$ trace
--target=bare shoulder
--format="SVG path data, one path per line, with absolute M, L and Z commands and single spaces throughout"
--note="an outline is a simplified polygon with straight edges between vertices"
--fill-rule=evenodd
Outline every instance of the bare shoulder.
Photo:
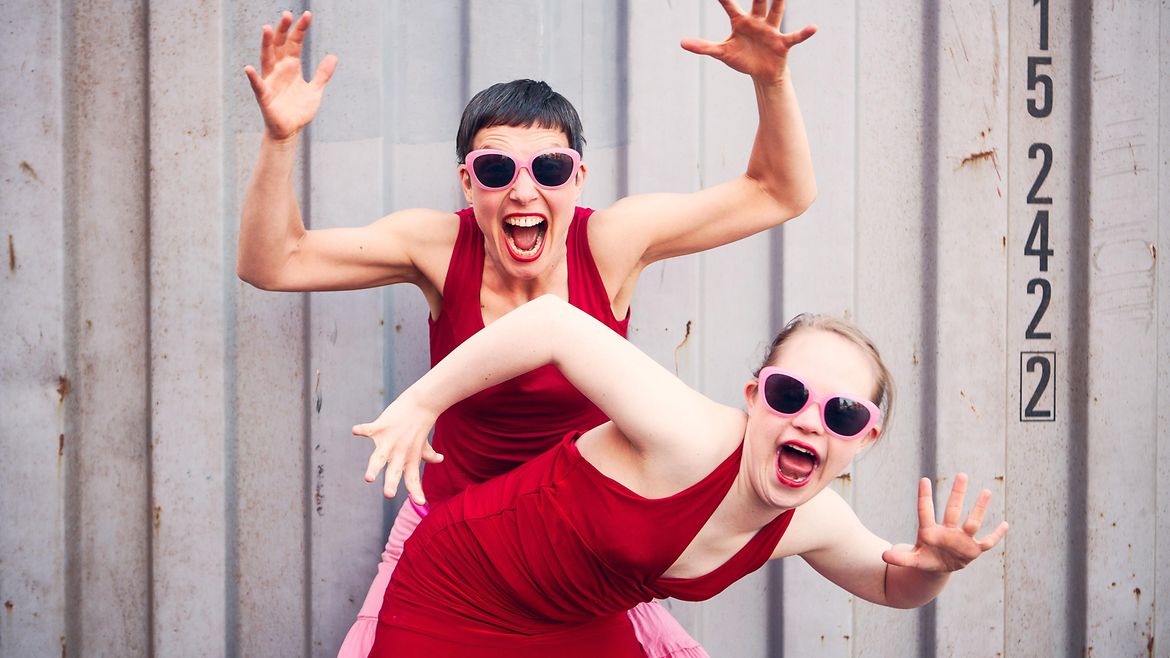
M 393 212 L 372 223 L 370 228 L 379 233 L 390 234 L 411 239 L 413 244 L 420 245 L 443 244 L 453 244 L 459 228 L 459 217 L 455 213 L 426 208 L 410 208 Z
M 590 217 L 588 228 L 588 239 L 591 252 L 607 291 L 615 307 L 613 312 L 620 317 L 624 315 L 638 277 L 644 267 L 644 257 L 649 243 L 646 225 L 639 210 L 640 204 L 633 198 L 626 198 L 605 209 L 596 210 Z
M 381 244 L 406 246 L 409 251 L 409 257 L 416 265 L 420 265 L 434 255 L 434 251 L 444 251 L 448 254 L 457 237 L 459 226 L 459 219 L 456 213 L 424 208 L 410 208 L 396 211 L 372 223 L 369 227 Z

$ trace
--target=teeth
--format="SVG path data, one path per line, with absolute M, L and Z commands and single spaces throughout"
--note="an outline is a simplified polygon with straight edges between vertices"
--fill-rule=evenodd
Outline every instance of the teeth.
M 544 222 L 543 218 L 536 216 L 513 216 L 505 218 L 505 221 L 508 225 L 520 227 L 528 227 L 535 226 Z
M 803 453 L 812 457 L 816 459 L 816 454 L 810 450 L 804 448 L 797 445 L 790 444 L 785 447 Z

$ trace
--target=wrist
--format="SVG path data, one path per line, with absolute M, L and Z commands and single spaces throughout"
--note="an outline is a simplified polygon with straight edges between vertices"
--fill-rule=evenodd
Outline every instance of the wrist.
M 270 148 L 281 151 L 295 151 L 299 136 L 299 130 L 295 131 L 283 136 L 274 134 L 271 130 L 266 127 L 263 136 L 263 143 Z
M 757 75 L 752 75 L 753 82 L 759 92 L 778 91 L 782 89 L 785 85 L 789 83 L 791 76 L 789 69 L 786 64 L 778 71 L 773 73 Z

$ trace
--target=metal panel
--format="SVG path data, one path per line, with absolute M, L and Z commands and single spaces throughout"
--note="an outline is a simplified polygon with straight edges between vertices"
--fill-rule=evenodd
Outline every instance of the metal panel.
M 153 651 L 164 656 L 183 653 L 218 654 L 225 652 L 225 532 L 225 314 L 223 274 L 232 270 L 224 261 L 223 210 L 221 18 L 218 3 L 197 2 L 150 14 L 148 33 L 150 90 L 149 94 L 150 186 L 150 312 L 153 539 Z
M 791 2 L 786 30 L 815 21 L 822 32 L 794 53 L 792 67 L 813 148 L 820 195 L 808 214 L 780 230 L 699 256 L 660 263 L 644 273 L 633 303 L 632 341 L 705 393 L 738 406 L 747 375 L 780 322 L 803 309 L 852 315 L 876 339 L 899 381 L 900 407 L 889 433 L 836 484 L 870 528 L 896 542 L 915 537 L 914 482 L 920 474 L 937 477 L 940 501 L 960 467 L 995 494 L 987 525 L 1006 517 L 1014 526 L 1005 545 L 955 577 L 938 603 L 914 613 L 860 603 L 795 560 L 753 576 L 710 603 L 668 605 L 714 656 L 1166 655 L 1153 638 L 1170 636 L 1170 615 L 1157 614 L 1158 593 L 1170 590 L 1170 494 L 1159 483 L 1169 479 L 1170 277 L 1156 256 L 1167 253 L 1170 139 L 1170 0 L 1057 3 L 995 0 L 983 4 Z M 332 655 L 362 602 L 396 505 L 360 479 L 370 445 L 348 433 L 423 371 L 428 363 L 426 305 L 412 288 L 306 295 L 263 293 L 239 282 L 233 273 L 239 209 L 259 144 L 260 120 L 240 68 L 255 61 L 260 24 L 276 20 L 277 7 L 257 1 L 166 6 L 89 1 L 5 6 L 0 195 L 0 336 L 0 446 L 0 655 Z M 577 105 L 585 122 L 589 176 L 582 204 L 600 208 L 629 193 L 693 190 L 740 173 L 757 123 L 751 86 L 743 77 L 677 47 L 683 36 L 723 37 L 728 26 L 718 3 L 528 0 L 317 3 L 306 66 L 332 51 L 342 59 L 298 161 L 297 188 L 310 226 L 356 226 L 404 207 L 461 208 L 452 141 L 464 102 L 487 84 L 519 77 L 545 79 Z M 1052 112 L 1035 109 L 1051 84 Z
M 1148 357 L 1157 351 L 1155 250 L 1158 228 L 1157 181 L 1159 89 L 1150 82 L 1158 78 L 1159 9 L 1154 3 L 1131 1 L 1093 7 L 1092 22 L 1093 95 L 1089 130 L 1091 191 L 1088 210 L 1092 228 L 1088 236 L 1091 279 L 1089 289 L 1089 370 L 1087 518 L 1088 539 L 1086 652 L 1138 656 L 1153 643 L 1155 526 L 1148 521 L 1156 509 L 1157 475 L 1154 438 L 1157 432 L 1156 361 Z M 1117 451 L 1117 437 L 1129 437 L 1138 443 L 1133 450 Z M 1127 408 L 1150 410 L 1145 413 L 1116 413 Z
M 818 34 L 793 51 L 790 64 L 810 142 L 818 188 L 817 200 L 803 216 L 786 224 L 775 247 L 782 260 L 782 271 L 771 283 L 781 290 L 775 295 L 772 333 L 784 322 L 799 312 L 829 313 L 850 317 L 856 314 L 857 182 L 853 164 L 856 160 L 857 52 L 857 2 L 813 5 L 796 4 L 786 13 L 784 30 L 794 30 L 811 23 L 818 24 Z M 781 611 L 774 611 L 771 632 L 780 642 L 772 655 L 841 657 L 850 655 L 853 644 L 852 596 L 816 573 L 801 559 L 783 561 Z M 847 501 L 853 501 L 853 466 L 836 481 L 836 489 Z M 788 620 L 787 611 L 800 611 L 800 619 Z M 783 611 L 784 621 L 775 620 Z
M 377 290 L 310 294 L 309 331 L 310 476 L 310 526 L 311 656 L 334 655 L 367 592 L 384 539 L 381 484 L 366 485 L 361 478 L 370 444 L 351 435 L 351 426 L 377 412 L 383 399 L 382 354 L 383 311 Z M 381 30 L 383 3 L 374 0 L 357 5 L 346 3 L 318 8 L 313 62 L 326 52 L 335 52 L 347 68 L 344 77 L 340 66 L 329 89 L 330 105 L 340 112 L 319 114 L 310 131 L 308 180 L 310 225 L 315 228 L 361 224 L 379 217 L 383 202 L 381 98 L 383 35 Z
M 1157 209 L 1157 237 L 1155 249 L 1155 258 L 1157 298 L 1155 306 L 1157 375 L 1156 379 L 1157 429 L 1154 444 L 1156 455 L 1158 483 L 1170 482 L 1170 432 L 1170 331 L 1170 267 L 1158 266 L 1157 253 L 1164 259 L 1170 254 L 1170 44 L 1170 0 L 1162 0 L 1159 25 L 1158 81 L 1160 114 L 1158 124 L 1158 157 L 1151 165 L 1159 182 Z M 1155 534 L 1156 538 L 1155 558 L 1156 582 L 1154 594 L 1170 592 L 1170 569 L 1164 565 L 1170 564 L 1170 486 L 1157 486 Z M 1164 598 L 1161 603 L 1155 598 L 1154 638 L 1163 637 L 1160 647 L 1164 653 L 1170 640 L 1170 615 L 1165 611 L 1170 605 Z
M 1046 21 L 1041 21 L 1041 7 L 1026 3 L 1010 4 L 1010 53 L 1006 84 L 1009 90 L 1008 214 L 1008 307 L 1006 364 L 1007 480 L 1006 518 L 1014 525 L 1006 544 L 1006 617 L 1017 621 L 1006 628 L 1005 649 L 1009 655 L 1036 655 L 1060 647 L 1064 654 L 1080 653 L 1083 634 L 1083 584 L 1070 579 L 1084 550 L 1083 534 L 1074 526 L 1084 520 L 1075 512 L 1083 485 L 1070 481 L 1070 474 L 1079 468 L 1077 423 L 1071 397 L 1074 387 L 1076 300 L 1084 297 L 1083 286 L 1069 274 L 1076 271 L 1076 246 L 1084 240 L 1077 230 L 1075 155 L 1072 132 L 1079 104 L 1073 93 L 1075 72 L 1073 26 L 1078 11 L 1053 4 Z M 1044 259 L 1025 253 L 1033 227 L 1045 217 L 1049 217 L 1052 254 Z M 1035 74 L 1049 75 L 1053 81 L 1052 110 L 1045 115 L 1043 89 L 1028 90 L 1029 59 Z M 1040 312 L 1044 284 L 1054 291 L 1040 326 L 1028 332 Z M 1032 629 L 1050 624 L 1054 611 L 1063 611 L 1068 622 L 1051 625 L 1048 633 L 1038 635 Z M 1051 168 L 1037 193 L 1028 197 L 1043 172 L 1048 147 L 1052 151 Z M 1068 551 L 1053 551 L 1053 537 L 1064 537 Z M 1041 23 L 1046 23 L 1046 42 L 1041 44 Z M 1042 377 L 1046 362 L 1050 368 L 1047 384 Z M 1031 404 L 1038 390 L 1043 394 L 1036 405 Z M 1042 250 L 1037 233 L 1032 247 Z M 1052 59 L 1052 65 L 1042 64 L 1044 56 Z M 1042 278 L 1047 284 L 1030 282 Z
M 935 299 L 935 220 L 937 212 L 934 179 L 937 151 L 935 84 L 937 80 L 937 8 L 894 2 L 864 2 L 857 5 L 857 135 L 855 168 L 857 179 L 856 318 L 880 348 L 897 384 L 900 401 L 888 433 L 854 464 L 854 510 L 875 533 L 892 541 L 908 541 L 915 536 L 917 524 L 913 513 L 917 478 L 927 474 L 926 445 L 933 437 L 934 421 L 928 404 L 935 389 L 938 363 L 932 312 Z M 927 627 L 918 620 L 925 615 L 882 608 L 859 601 L 854 605 L 854 656 L 916 655 Z
M 65 651 L 67 567 L 66 496 L 67 489 L 66 440 L 72 453 L 76 441 L 67 432 L 65 411 L 72 381 L 67 370 L 67 329 L 62 321 L 66 312 L 67 238 L 63 221 L 66 184 L 62 150 L 63 136 L 62 98 L 66 92 L 55 72 L 63 67 L 59 9 L 55 2 L 37 2 L 31 12 L 6 1 L 2 8 L 7 16 L 17 17 L 6 31 L 5 48 L 15 54 L 0 61 L 0 88 L 5 89 L 0 105 L 3 192 L 0 196 L 0 240 L 4 240 L 0 284 L 0 332 L 4 346 L 0 354 L 0 437 L 6 457 L 0 463 L 0 601 L 0 655 L 55 655 Z
M 81 655 L 145 655 L 150 651 L 151 589 L 150 460 L 148 278 L 147 132 L 146 37 L 142 29 L 147 15 L 144 3 L 126 3 L 113 12 L 97 3 L 78 3 L 68 16 L 66 33 L 72 40 L 67 66 L 69 139 L 66 148 L 71 192 L 68 206 L 74 291 L 66 321 L 73 348 L 74 405 L 70 410 L 73 437 L 70 472 L 75 491 L 69 496 L 76 521 L 69 527 L 75 552 L 69 625 L 68 650 Z
M 1003 519 L 1004 501 L 1006 372 L 1004 360 L 986 358 L 1003 353 L 1006 298 L 1007 183 L 1000 165 L 1000 155 L 1007 152 L 1008 87 L 1000 83 L 1007 75 L 1007 1 L 944 5 L 937 19 L 937 152 L 931 177 L 937 186 L 936 213 L 923 219 L 934 224 L 934 297 L 936 361 L 933 428 L 924 421 L 923 429 L 937 441 L 932 463 L 924 463 L 924 474 L 935 476 L 937 510 L 942 509 L 956 473 L 968 473 L 972 490 L 966 501 L 969 507 L 981 488 L 991 489 L 994 499 L 988 514 L 990 529 Z M 1003 551 L 994 552 L 954 579 L 935 605 L 934 637 L 924 638 L 937 655 L 990 656 L 1003 654 L 1003 587 L 988 587 L 1003 575 Z M 961 293 L 976 289 L 983 291 L 975 297 Z M 912 534 L 894 540 L 911 542 Z

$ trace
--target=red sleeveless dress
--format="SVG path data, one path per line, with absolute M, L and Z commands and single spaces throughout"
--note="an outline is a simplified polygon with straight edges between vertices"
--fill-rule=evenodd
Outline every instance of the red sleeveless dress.
M 437 418 L 432 439 L 433 448 L 446 457 L 440 464 L 426 465 L 422 479 L 423 488 L 432 504 L 444 501 L 469 486 L 507 472 L 551 448 L 569 431 L 590 429 L 608 420 L 604 413 L 576 390 L 554 366 L 548 365 L 485 390 L 453 406 Z M 440 315 L 430 322 L 431 367 L 457 346 L 483 328 L 480 293 L 485 255 L 483 235 L 476 223 L 472 209 L 459 210 L 460 226 L 445 280 Z M 596 318 L 625 338 L 630 317 L 618 321 L 613 315 L 611 303 L 589 248 L 587 226 L 592 209 L 577 208 L 567 236 L 566 255 L 568 274 L 569 302 Z
M 372 656 L 467 656 L 644 657 L 625 612 L 636 604 L 658 598 L 705 600 L 766 563 L 787 527 L 793 511 L 785 512 L 759 531 L 736 555 L 708 574 L 692 579 L 663 578 L 662 574 L 676 561 L 723 499 L 739 471 L 742 445 L 702 480 L 677 494 L 661 499 L 645 499 L 600 472 L 580 455 L 573 432 L 544 454 L 508 474 L 467 489 L 425 517 L 409 540 L 385 595 Z

